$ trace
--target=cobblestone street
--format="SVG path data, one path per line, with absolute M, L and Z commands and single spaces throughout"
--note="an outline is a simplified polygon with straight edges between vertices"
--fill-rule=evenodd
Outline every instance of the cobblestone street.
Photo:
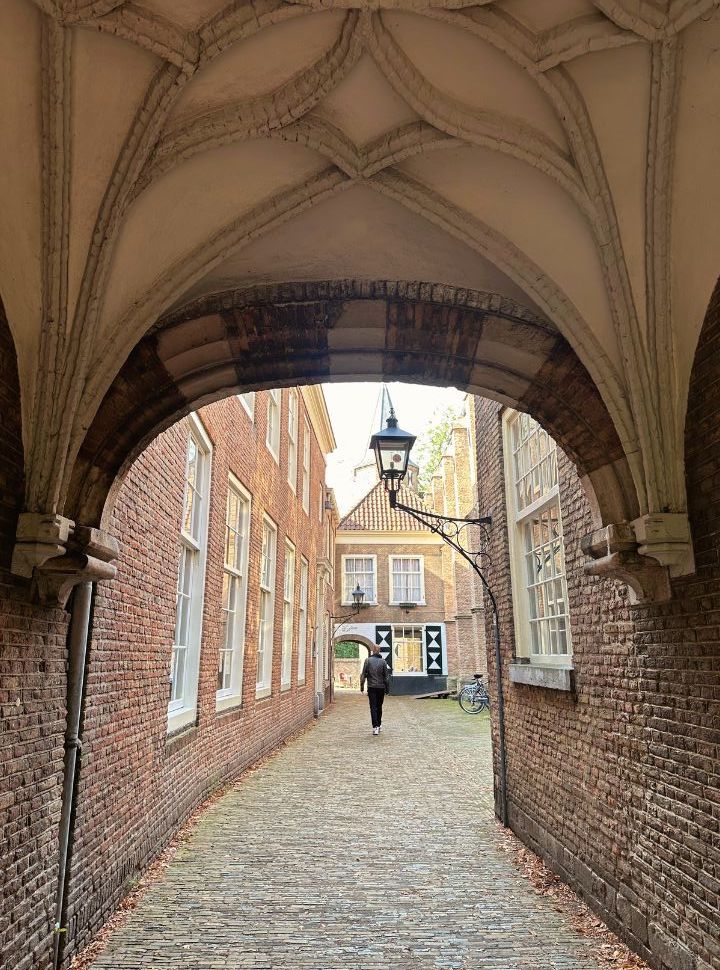
M 345 694 L 317 724 L 251 774 L 206 812 L 167 870 L 93 966 L 98 970 L 274 970 L 281 967 L 326 970 L 385 968 L 482 968 L 486 970 L 598 970 L 589 944 L 516 871 L 500 844 L 492 811 L 489 722 L 463 714 L 455 703 L 389 698 L 386 703 L 384 732 L 372 737 L 365 698 Z

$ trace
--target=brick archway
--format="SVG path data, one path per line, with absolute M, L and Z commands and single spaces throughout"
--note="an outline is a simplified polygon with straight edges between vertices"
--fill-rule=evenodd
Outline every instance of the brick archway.
M 137 345 L 108 390 L 78 452 L 68 498 L 68 513 L 81 523 L 98 524 L 112 503 L 113 487 L 140 452 L 159 433 L 191 410 L 238 391 L 332 381 L 383 379 L 452 386 L 495 399 L 534 415 L 551 433 L 576 463 L 596 512 L 597 525 L 633 519 L 639 510 L 629 464 L 617 431 L 597 387 L 570 345 L 550 321 L 507 299 L 487 293 L 425 283 L 336 281 L 279 285 L 225 293 L 200 300 L 161 318 Z
M 368 652 L 370 654 L 374 645 L 369 639 L 359 634 L 354 633 L 350 633 L 346 635 L 339 635 L 333 636 L 333 649 L 339 642 L 349 642 L 356 643 L 365 648 Z

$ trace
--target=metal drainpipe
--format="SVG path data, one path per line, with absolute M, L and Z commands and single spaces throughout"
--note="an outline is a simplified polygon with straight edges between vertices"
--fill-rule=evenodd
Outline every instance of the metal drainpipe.
M 61 814 L 59 832 L 59 861 L 54 939 L 53 967 L 59 970 L 63 957 L 67 928 L 62 925 L 65 909 L 65 901 L 68 878 L 68 856 L 71 845 L 78 757 L 81 746 L 79 731 L 83 712 L 85 672 L 93 587 L 92 583 L 86 582 L 76 586 L 73 595 L 68 651 L 67 716 L 64 747 L 65 751 Z
M 492 604 L 493 615 L 494 644 L 497 687 L 498 727 L 498 748 L 500 779 L 501 809 L 502 822 L 505 827 L 509 826 L 507 790 L 507 779 L 505 733 L 505 722 L 504 695 L 502 679 L 502 662 L 498 608 L 495 598 L 488 586 L 485 586 Z

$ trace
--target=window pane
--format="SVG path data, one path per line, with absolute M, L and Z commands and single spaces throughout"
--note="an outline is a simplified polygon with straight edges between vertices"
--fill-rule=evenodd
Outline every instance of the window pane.
M 422 653 L 422 627 L 393 627 L 393 673 L 419 673 L 423 672 Z
M 537 514 L 522 521 L 523 542 L 525 553 L 528 616 L 531 628 L 531 653 L 538 655 L 557 655 L 566 654 L 570 651 L 564 557 L 559 506 L 556 500 Z
M 418 602 L 421 598 L 421 562 L 419 557 L 398 557 L 391 559 L 392 577 L 392 597 L 395 602 Z
M 351 601 L 353 592 L 358 584 L 365 593 L 365 602 L 371 602 L 375 600 L 375 560 L 370 557 L 345 557 L 345 571 L 343 581 L 343 600 L 347 602 Z
M 297 676 L 299 681 L 303 681 L 305 677 L 307 642 L 308 571 L 308 564 L 305 560 L 301 560 L 300 573 L 300 607 L 298 641 L 298 671 Z

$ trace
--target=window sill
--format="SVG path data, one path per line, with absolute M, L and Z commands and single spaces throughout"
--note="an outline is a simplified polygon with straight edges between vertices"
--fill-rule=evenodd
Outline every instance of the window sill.
M 264 687 L 256 689 L 256 695 L 255 693 L 256 700 L 261 700 L 271 696 L 271 687 Z
M 306 683 L 306 679 L 304 678 L 302 679 L 298 679 L 297 684 L 298 687 L 303 687 Z
M 241 695 L 234 695 L 230 696 L 225 696 L 216 698 L 216 713 L 221 713 L 232 710 L 240 709 L 242 706 L 242 699 Z
M 173 737 L 185 731 L 190 728 L 197 726 L 198 720 L 197 706 L 190 708 L 182 708 L 168 712 L 167 729 L 167 739 Z
M 389 601 L 387 605 L 394 607 L 422 607 L 427 606 L 427 602 L 424 600 L 417 601 Z
M 290 690 L 292 689 L 292 683 L 284 683 L 286 684 L 281 684 L 281 693 L 285 693 Z
M 194 740 L 198 733 L 198 727 L 196 723 L 192 723 L 174 729 L 167 735 L 165 743 L 165 750 L 168 754 L 183 747 Z
M 538 664 L 520 663 L 510 663 L 509 668 L 509 675 L 511 683 L 567 692 L 574 692 L 574 668 L 569 665 L 551 665 L 543 666 Z

